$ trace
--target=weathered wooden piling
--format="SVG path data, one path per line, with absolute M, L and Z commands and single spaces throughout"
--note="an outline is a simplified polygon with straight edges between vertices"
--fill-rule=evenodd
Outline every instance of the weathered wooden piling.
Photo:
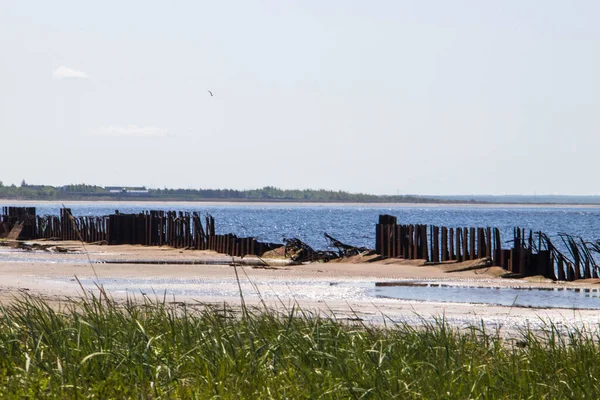
M 558 280 L 570 280 L 599 277 L 599 268 L 591 252 L 600 252 L 600 244 L 597 248 L 581 239 L 560 234 L 569 252 L 562 255 L 546 235 L 519 227 L 514 228 L 511 248 L 503 249 L 499 228 L 491 227 L 447 227 L 407 224 L 398 224 L 395 216 L 381 215 L 375 229 L 375 251 L 386 257 L 399 257 L 407 259 L 420 259 L 436 262 L 460 261 L 487 258 L 495 265 L 522 276 L 538 275 Z M 0 235 L 6 234 L 15 224 L 19 224 L 19 237 L 31 239 L 41 238 L 90 242 L 105 241 L 109 244 L 133 244 L 149 246 L 169 245 L 173 247 L 215 251 L 236 256 L 259 255 L 273 248 L 275 244 L 259 242 L 253 237 L 239 238 L 231 234 L 216 234 L 214 218 L 207 214 L 204 225 L 198 213 L 166 211 L 146 211 L 136 214 L 122 214 L 117 211 L 109 216 L 86 216 L 74 217 L 68 208 L 61 209 L 58 216 L 38 216 L 34 207 L 2 207 L 0 218 Z
M 515 227 L 513 231 L 512 248 L 503 249 L 500 231 L 497 227 L 468 227 L 454 228 L 420 225 L 398 225 L 394 216 L 380 216 L 380 223 L 376 225 L 376 252 L 387 257 L 399 257 L 407 259 L 426 259 L 434 262 L 461 261 L 487 258 L 493 265 L 501 267 L 517 275 L 526 276 L 538 275 L 557 280 L 566 280 L 599 277 L 600 269 L 583 239 L 579 245 L 571 239 L 570 244 L 572 248 L 576 247 L 580 250 L 570 250 L 574 253 L 572 262 L 566 262 L 563 256 L 559 253 L 546 236 L 539 232 L 527 231 L 523 228 Z

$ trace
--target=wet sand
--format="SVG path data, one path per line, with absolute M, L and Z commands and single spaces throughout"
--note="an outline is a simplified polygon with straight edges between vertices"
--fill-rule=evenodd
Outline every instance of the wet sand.
M 96 283 L 104 286 L 115 299 L 123 299 L 128 296 L 163 298 L 166 289 L 169 301 L 193 303 L 202 303 L 240 305 L 240 299 L 236 271 L 247 305 L 259 305 L 263 301 L 269 306 L 283 309 L 298 303 L 303 309 L 344 319 L 357 319 L 377 323 L 397 321 L 420 323 L 443 317 L 451 323 L 463 326 L 485 324 L 488 328 L 501 327 L 510 332 L 525 326 L 539 327 L 550 321 L 563 326 L 592 326 L 600 323 L 599 310 L 547 308 L 528 308 L 454 302 L 413 301 L 365 296 L 355 289 L 366 282 L 407 281 L 422 281 L 481 287 L 515 287 L 550 288 L 561 287 L 600 288 L 598 280 L 556 283 L 539 277 L 524 279 L 512 279 L 502 278 L 503 271 L 496 267 L 486 267 L 482 260 L 438 265 L 425 265 L 424 261 L 387 260 L 369 263 L 360 257 L 337 262 L 269 267 L 230 266 L 229 262 L 233 258 L 210 251 L 181 250 L 166 247 L 116 246 L 86 245 L 85 250 L 79 242 L 37 242 L 49 248 L 44 250 L 22 251 L 12 250 L 4 246 L 0 246 L 0 302 L 8 303 L 21 293 L 39 295 L 53 302 L 58 302 L 82 295 L 84 290 L 97 290 Z M 168 262 L 215 260 L 223 265 L 173 265 Z M 165 265 L 145 264 L 128 264 L 127 261 L 165 261 Z M 97 263 L 100 261 L 119 261 L 119 264 Z

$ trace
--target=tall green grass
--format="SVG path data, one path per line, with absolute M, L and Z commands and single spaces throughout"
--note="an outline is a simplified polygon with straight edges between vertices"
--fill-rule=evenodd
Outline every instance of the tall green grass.
M 268 308 L 248 309 L 236 314 L 225 306 L 193 309 L 189 306 L 145 298 L 117 304 L 105 296 L 89 295 L 59 309 L 36 297 L 22 296 L 0 309 L 0 396 L 20 398 L 192 398 L 255 399 L 382 398 L 421 399 L 444 398 L 458 399 L 475 398 L 599 398 L 600 357 L 597 333 L 583 330 L 564 333 L 550 323 L 542 332 L 524 331 L 518 342 L 507 341 L 495 332 L 487 332 L 481 327 L 454 329 L 442 319 L 415 328 L 407 324 L 389 324 L 385 326 L 352 325 L 303 311 L 294 307 L 282 313 Z

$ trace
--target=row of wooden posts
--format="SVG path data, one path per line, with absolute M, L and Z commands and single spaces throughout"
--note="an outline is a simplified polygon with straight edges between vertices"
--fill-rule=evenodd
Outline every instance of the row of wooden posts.
M 451 228 L 428 225 L 398 225 L 396 217 L 382 214 L 376 227 L 376 252 L 386 257 L 395 257 L 407 259 L 422 259 L 434 263 L 453 261 L 464 261 L 480 259 L 488 259 L 491 266 L 498 266 L 510 272 L 523 276 L 541 275 L 555 280 L 568 281 L 585 278 L 600 278 L 600 265 L 597 265 L 588 245 L 583 240 L 573 241 L 572 248 L 579 246 L 566 255 L 555 246 L 547 235 L 516 227 L 513 231 L 513 235 L 507 243 L 513 245 L 504 249 L 499 228 L 484 227 L 472 228 Z
M 461 261 L 477 259 L 487 257 L 497 260 L 499 266 L 504 266 L 500 262 L 502 255 L 495 252 L 501 249 L 500 231 L 496 228 L 452 228 L 424 225 L 398 225 L 395 217 L 382 214 L 376 227 L 376 252 L 387 257 L 399 257 L 407 259 L 423 259 L 433 262 L 441 262 L 453 260 Z
M 61 208 L 59 216 L 36 216 L 35 208 L 18 210 L 5 208 L 0 218 L 9 231 L 18 223 L 22 223 L 20 238 L 33 239 L 80 240 L 87 243 L 102 242 L 112 245 L 128 244 L 135 245 L 158 246 L 167 245 L 171 247 L 204 250 L 212 250 L 233 256 L 260 255 L 281 245 L 259 241 L 252 237 L 240 238 L 232 234 L 216 234 L 214 217 L 206 214 L 204 227 L 200 216 L 197 212 L 149 211 L 137 214 L 122 214 L 117 211 L 113 214 L 106 216 L 88 216 L 74 217 L 69 208 Z
M 21 235 L 32 237 L 36 236 L 35 228 L 35 224 L 31 222 L 34 221 L 36 217 L 36 211 L 35 207 L 17 207 L 3 206 L 0 216 L 0 235 L 8 236 L 9 232 L 14 225 L 21 223 L 20 232 Z
M 559 251 L 547 235 L 518 228 L 514 228 L 509 248 L 504 248 L 499 229 L 487 227 L 452 228 L 424 225 L 398 225 L 396 216 L 380 215 L 376 230 L 375 252 L 383 256 L 410 259 L 422 259 L 432 262 L 465 261 L 485 258 L 493 265 L 523 276 L 540 275 L 557 280 L 571 280 L 600 277 L 600 269 L 591 253 L 600 251 L 600 243 L 595 246 L 569 237 L 569 254 Z M 34 207 L 3 207 L 0 216 L 0 235 L 18 227 L 21 238 L 34 239 L 81 240 L 88 243 L 103 242 L 111 245 L 124 244 L 154 246 L 168 245 L 172 247 L 214 251 L 234 256 L 255 255 L 260 256 L 282 244 L 259 242 L 254 237 L 239 238 L 232 234 L 216 234 L 214 217 L 207 215 L 202 217 L 196 212 L 148 211 L 136 214 L 122 214 L 117 211 L 109 216 L 90 216 L 74 217 L 70 209 L 62 208 L 58 216 L 38 216 Z
M 210 215 L 205 216 L 205 225 L 203 226 L 201 216 L 196 212 L 148 211 L 140 214 L 122 214 L 116 213 L 108 216 L 107 227 L 108 236 L 107 243 L 112 244 L 138 244 L 150 246 L 158 246 L 167 245 L 172 247 L 202 250 L 213 250 L 217 252 L 234 256 L 255 255 L 259 256 L 266 252 L 280 245 L 259 241 L 252 237 L 240 238 L 232 234 L 215 234 L 215 219 Z

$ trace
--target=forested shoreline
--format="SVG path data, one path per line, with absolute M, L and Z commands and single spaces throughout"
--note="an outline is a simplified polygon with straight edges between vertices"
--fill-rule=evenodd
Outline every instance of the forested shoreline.
M 110 200 L 169 201 L 226 201 L 255 202 L 259 201 L 270 202 L 328 202 L 391 203 L 449 203 L 453 202 L 442 199 L 435 199 L 412 195 L 378 195 L 319 189 L 303 189 L 287 190 L 269 186 L 258 189 L 245 190 L 225 189 L 148 189 L 144 187 L 123 187 L 118 190 L 110 190 L 106 187 L 84 184 L 77 184 L 61 186 L 39 185 L 30 185 L 23 181 L 20 185 L 3 185 L 0 181 L 0 199 L 13 200 L 38 200 L 42 201 L 63 200 L 84 200 L 93 201 Z

